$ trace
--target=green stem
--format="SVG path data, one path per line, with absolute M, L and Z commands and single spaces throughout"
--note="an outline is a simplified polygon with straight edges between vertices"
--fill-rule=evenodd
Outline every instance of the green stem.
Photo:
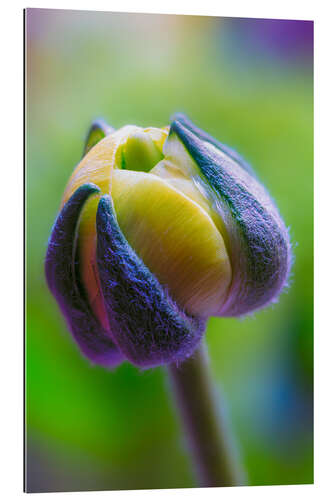
M 236 466 L 235 458 L 231 452 L 230 437 L 222 421 L 223 416 L 218 411 L 209 368 L 208 357 L 205 346 L 200 346 L 192 358 L 177 366 L 173 364 L 168 367 L 173 391 L 182 420 L 200 483 L 202 487 L 230 486 L 243 484 L 240 469 Z

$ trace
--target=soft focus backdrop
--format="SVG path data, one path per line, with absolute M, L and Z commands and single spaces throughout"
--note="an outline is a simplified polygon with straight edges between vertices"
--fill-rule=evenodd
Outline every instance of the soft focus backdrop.
M 289 288 L 276 305 L 242 321 L 211 318 L 208 328 L 207 339 L 216 387 L 234 432 L 236 444 L 251 486 L 313 482 L 313 396 L 312 392 L 313 272 L 313 26 L 310 22 L 134 14 L 28 9 L 26 17 L 27 88 L 26 97 L 27 166 L 26 171 L 27 264 L 26 409 L 27 435 L 27 486 L 30 491 L 188 487 L 194 484 L 190 463 L 163 369 L 141 371 L 126 363 L 113 372 L 91 365 L 81 356 L 45 283 L 43 264 L 49 234 L 59 206 L 65 184 L 81 155 L 86 132 L 93 118 L 102 116 L 116 128 L 131 123 L 143 126 L 164 126 L 174 111 L 184 111 L 198 125 L 223 142 L 237 149 L 253 166 L 274 197 L 290 230 L 294 248 L 295 262 Z

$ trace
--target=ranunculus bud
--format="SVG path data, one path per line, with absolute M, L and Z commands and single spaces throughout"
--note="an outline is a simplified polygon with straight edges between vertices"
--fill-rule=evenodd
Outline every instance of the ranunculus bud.
M 241 316 L 264 306 L 276 298 L 285 284 L 290 268 L 290 248 L 287 230 L 273 202 L 248 165 L 233 151 L 194 126 L 182 115 L 177 115 L 171 125 L 162 129 L 126 126 L 115 132 L 102 121 L 94 123 L 86 143 L 86 153 L 72 175 L 65 191 L 61 210 L 51 235 L 46 262 L 46 272 L 49 285 L 67 319 L 70 328 L 85 355 L 97 363 L 113 365 L 127 359 L 140 366 L 151 366 L 183 360 L 192 354 L 202 336 L 206 319 L 210 316 Z

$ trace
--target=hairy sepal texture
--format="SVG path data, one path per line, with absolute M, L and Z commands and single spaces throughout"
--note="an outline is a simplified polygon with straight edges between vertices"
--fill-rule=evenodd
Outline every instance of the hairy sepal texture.
M 99 188 L 93 184 L 86 184 L 78 188 L 61 210 L 54 224 L 49 241 L 45 264 L 45 272 L 48 285 L 56 300 L 65 318 L 69 328 L 82 353 L 93 362 L 108 367 L 113 367 L 120 363 L 124 358 L 106 330 L 102 328 L 92 312 L 84 292 L 79 282 L 79 277 L 76 272 L 75 260 L 77 227 L 80 214 L 85 203 L 89 197 L 99 192 Z
M 207 191 L 211 191 L 215 202 L 215 207 L 224 223 L 228 237 L 228 251 L 233 273 L 228 295 L 219 312 L 219 316 L 243 316 L 263 307 L 276 300 L 287 281 L 291 265 L 291 248 L 287 229 L 274 203 L 266 190 L 253 173 L 252 169 L 236 152 L 220 143 L 196 127 L 183 115 L 177 115 L 171 125 L 170 136 L 175 133 L 191 157 L 198 167 L 201 181 Z
M 191 356 L 200 341 L 205 329 L 205 322 L 189 315 L 182 311 L 129 245 L 119 227 L 112 206 L 111 198 L 106 195 L 101 198 L 99 203 L 96 222 L 97 234 L 97 260 L 100 280 L 112 336 L 122 352 L 132 363 L 142 367 L 150 367 L 173 362 L 179 362 Z

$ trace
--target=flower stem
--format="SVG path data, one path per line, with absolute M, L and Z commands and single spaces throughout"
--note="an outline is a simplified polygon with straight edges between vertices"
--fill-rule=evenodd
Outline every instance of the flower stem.
M 180 365 L 171 364 L 168 368 L 173 391 L 180 413 L 191 453 L 198 476 L 200 486 L 205 487 L 230 486 L 243 484 L 241 472 L 236 463 L 232 450 L 230 436 L 222 421 L 223 416 L 218 409 L 209 368 L 208 357 L 205 346 L 201 345 L 192 358 L 188 359 Z

